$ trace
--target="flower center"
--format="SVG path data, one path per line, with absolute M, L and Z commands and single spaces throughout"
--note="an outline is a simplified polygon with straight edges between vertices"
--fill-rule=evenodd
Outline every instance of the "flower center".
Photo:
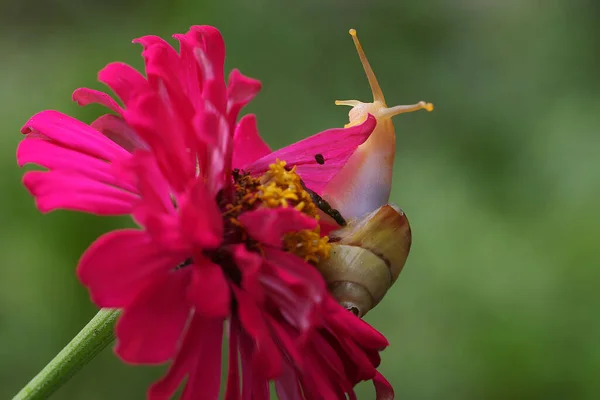
M 274 164 L 271 164 L 268 171 L 260 177 L 254 177 L 243 171 L 233 171 L 234 191 L 231 201 L 223 206 L 223 216 L 226 220 L 231 235 L 259 248 L 258 243 L 253 243 L 247 236 L 242 225 L 236 218 L 243 212 L 261 207 L 272 208 L 284 207 L 283 208 L 291 207 L 319 221 L 319 209 L 297 173 L 295 166 L 291 168 L 286 166 L 286 162 L 277 160 Z M 288 233 L 283 237 L 284 249 L 312 263 L 316 263 L 329 257 L 330 248 L 329 237 L 320 235 L 320 227 L 318 226 L 314 229 L 307 229 Z

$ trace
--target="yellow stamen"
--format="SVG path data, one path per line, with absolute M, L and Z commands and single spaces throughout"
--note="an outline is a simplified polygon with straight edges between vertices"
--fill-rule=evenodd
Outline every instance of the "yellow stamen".
M 314 203 L 310 195 L 304 188 L 300 178 L 296 172 L 296 167 L 287 170 L 285 161 L 277 160 L 262 177 L 256 178 L 246 175 L 242 176 L 236 183 L 236 205 L 228 204 L 223 215 L 230 217 L 229 221 L 235 226 L 243 230 L 244 241 L 246 234 L 242 225 L 236 218 L 242 211 L 252 209 L 258 206 L 271 208 L 284 207 L 282 208 L 293 207 L 297 210 L 317 220 L 319 219 L 319 209 Z M 303 258 L 308 262 L 317 263 L 329 256 L 330 245 L 328 237 L 321 237 L 319 225 L 314 229 L 303 230 L 286 234 L 283 239 L 285 249 Z

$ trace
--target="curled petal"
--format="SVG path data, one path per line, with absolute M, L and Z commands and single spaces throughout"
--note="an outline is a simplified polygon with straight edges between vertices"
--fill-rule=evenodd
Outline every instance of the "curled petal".
M 186 145 L 185 136 L 179 133 L 178 127 L 183 129 L 177 116 L 169 114 L 162 100 L 157 93 L 149 91 L 131 101 L 124 114 L 124 118 L 128 125 L 134 129 L 144 141 L 152 152 L 163 174 L 167 179 L 171 187 L 178 193 L 184 192 L 187 183 L 195 177 L 196 169 L 195 154 L 191 153 Z
M 131 127 L 129 127 L 123 119 L 118 116 L 110 114 L 106 114 L 101 116 L 91 123 L 91 127 L 97 130 L 105 136 L 126 150 L 132 152 L 137 149 L 144 149 L 148 147 L 144 142 Z
M 66 147 L 62 147 L 53 142 L 39 138 L 28 137 L 20 143 L 17 150 L 17 161 L 19 166 L 23 166 L 30 163 L 39 165 L 46 168 L 53 170 L 67 171 L 72 174 L 80 175 L 104 184 L 124 189 L 132 192 L 136 192 L 135 186 L 128 181 L 119 177 L 115 172 L 112 165 L 102 160 Z
M 100 104 L 108 108 L 116 113 L 120 115 L 123 113 L 122 107 L 110 96 L 106 93 L 92 89 L 86 88 L 78 88 L 72 93 L 72 98 L 77 104 L 81 106 L 85 106 L 89 104 L 96 103 Z
M 137 96 L 145 92 L 149 89 L 149 85 L 145 78 L 136 70 L 132 67 L 124 63 L 119 62 L 115 62 L 109 64 L 98 73 L 98 80 L 110 87 L 126 106 L 128 108 L 131 101 Z
M 21 131 L 24 134 L 34 133 L 41 134 L 46 138 L 53 140 L 58 144 L 98 158 L 111 161 L 129 154 L 122 148 L 102 135 L 97 131 L 86 124 L 73 118 L 59 112 L 51 110 L 47 110 L 34 115 L 24 126 Z
M 59 209 L 66 209 L 100 215 L 122 215 L 131 213 L 138 199 L 135 194 L 107 185 L 89 177 L 67 171 L 55 171 L 31 171 L 26 173 L 23 178 L 23 184 L 35 198 L 37 208 L 44 213 Z
M 289 166 L 296 165 L 298 173 L 309 188 L 320 194 L 327 184 L 342 168 L 358 146 L 365 142 L 373 131 L 376 124 L 376 118 L 369 115 L 365 122 L 359 125 L 347 128 L 337 128 L 328 130 L 315 135 L 263 157 L 246 167 L 252 174 L 259 174 L 265 172 L 272 163 L 277 159 L 286 161 Z M 323 155 L 324 164 L 318 163 L 315 158 L 317 154 Z
M 235 130 L 233 142 L 233 155 L 232 164 L 233 168 L 244 169 L 253 162 L 271 153 L 269 146 L 261 138 L 257 129 L 256 116 L 252 114 L 248 114 L 241 118 Z
M 376 400 L 393 400 L 395 395 L 393 388 L 389 382 L 385 378 L 381 373 L 377 372 L 373 379 L 373 383 L 376 391 Z
M 227 116 L 229 123 L 233 126 L 237 119 L 239 113 L 243 107 L 247 104 L 257 95 L 261 88 L 261 82 L 243 75 L 239 70 L 235 69 L 230 72 L 227 91 Z

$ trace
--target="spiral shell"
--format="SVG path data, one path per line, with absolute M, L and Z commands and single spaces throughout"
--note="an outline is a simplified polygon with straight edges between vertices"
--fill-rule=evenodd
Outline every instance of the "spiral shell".
M 361 317 L 378 304 L 398 277 L 407 259 L 411 244 L 411 230 L 407 219 L 403 211 L 394 205 L 387 204 L 360 218 L 349 222 L 347 226 L 331 234 L 331 252 L 329 258 L 319 263 L 317 267 L 325 279 L 332 294 L 344 307 Z

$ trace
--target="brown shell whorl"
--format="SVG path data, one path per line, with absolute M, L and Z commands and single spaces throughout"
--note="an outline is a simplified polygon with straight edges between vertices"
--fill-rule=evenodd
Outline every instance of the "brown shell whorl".
M 361 218 L 349 222 L 347 226 L 332 233 L 332 247 L 330 257 L 317 266 L 326 281 L 333 296 L 345 307 L 361 317 L 378 304 L 398 277 L 405 263 L 409 253 L 411 244 L 411 233 L 408 221 L 404 213 L 397 206 L 387 204 Z

